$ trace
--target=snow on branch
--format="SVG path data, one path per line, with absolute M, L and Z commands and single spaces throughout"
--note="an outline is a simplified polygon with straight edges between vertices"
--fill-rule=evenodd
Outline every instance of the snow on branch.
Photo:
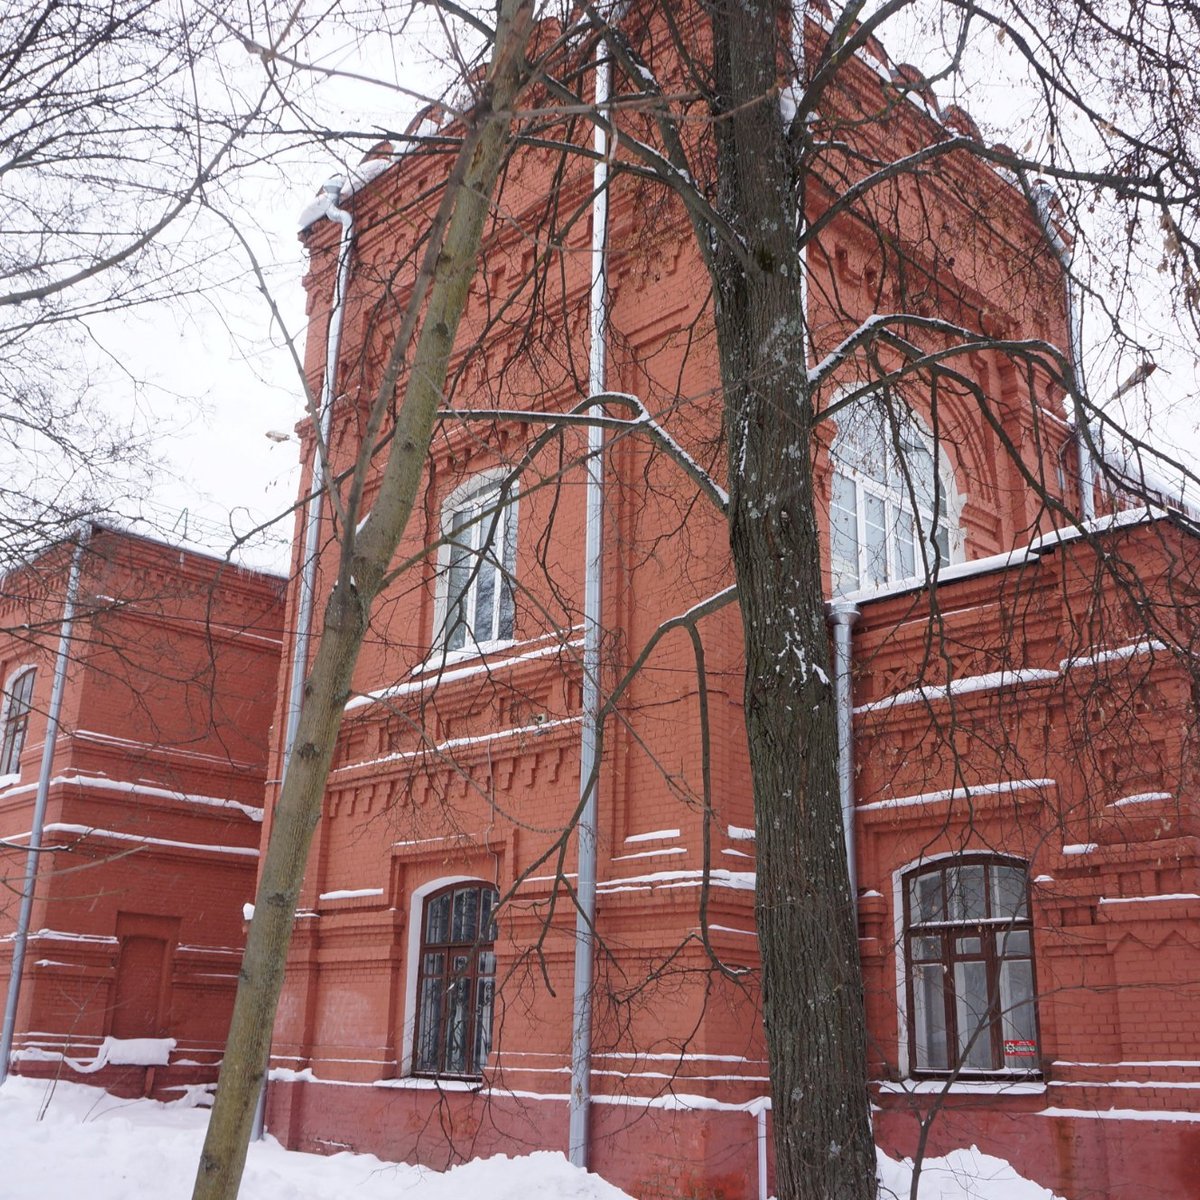
M 517 409 L 450 409 L 439 412 L 439 418 L 464 421 L 481 420 L 504 420 L 528 424 L 595 426 L 622 432 L 642 432 L 675 461 L 723 514 L 728 510 L 729 494 L 650 413 L 635 394 L 616 392 L 593 394 L 567 413 Z M 625 418 L 585 411 L 606 404 L 618 404 L 632 410 L 634 416 Z

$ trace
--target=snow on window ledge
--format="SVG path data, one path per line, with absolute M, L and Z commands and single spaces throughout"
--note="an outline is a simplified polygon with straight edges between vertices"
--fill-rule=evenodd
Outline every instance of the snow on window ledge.
M 871 1086 L 881 1094 L 896 1094 L 1001 1095 L 1024 1096 L 1045 1094 L 1048 1086 L 1040 1079 L 1030 1079 L 1026 1076 L 998 1076 L 985 1079 L 911 1079 L 899 1081 L 875 1080 Z

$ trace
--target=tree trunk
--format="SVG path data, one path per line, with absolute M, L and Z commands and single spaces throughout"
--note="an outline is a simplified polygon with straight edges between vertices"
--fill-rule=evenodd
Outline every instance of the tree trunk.
M 771 1083 L 778 1197 L 782 1200 L 873 1200 L 875 1164 L 866 1081 L 864 1012 L 855 916 L 848 880 L 837 777 L 837 735 L 812 464 L 814 415 L 805 362 L 805 288 L 796 238 L 803 209 L 802 175 L 787 142 L 776 98 L 777 65 L 786 60 L 775 0 L 728 0 L 713 9 L 714 51 L 721 105 L 716 124 L 720 208 L 745 240 L 742 246 L 718 248 L 716 314 L 730 461 L 730 538 L 743 620 L 746 657 L 745 709 L 756 813 L 757 857 L 756 917 L 761 958 L 763 1006 Z
M 274 816 L 240 975 L 232 1022 L 215 1103 L 197 1173 L 192 1200 L 235 1200 L 244 1166 L 254 1109 L 266 1069 L 275 1013 L 282 984 L 296 906 L 344 708 L 372 605 L 414 506 L 458 328 L 475 270 L 491 197 L 511 139 L 514 104 L 527 78 L 525 50 L 531 30 L 531 0 L 501 0 L 492 60 L 483 96 L 470 117 L 461 154 L 465 160 L 454 208 L 437 266 L 378 496 L 350 554 L 343 554 L 339 578 L 326 607 L 322 632 L 306 687 L 293 751 Z

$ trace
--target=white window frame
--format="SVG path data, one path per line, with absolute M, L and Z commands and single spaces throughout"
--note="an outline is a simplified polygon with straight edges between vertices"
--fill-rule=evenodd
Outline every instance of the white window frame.
M 964 540 L 959 519 L 965 498 L 957 492 L 954 474 L 940 444 L 936 444 L 927 426 L 918 414 L 905 405 L 908 418 L 900 432 L 902 442 L 907 432 L 913 440 L 906 443 L 926 451 L 935 469 L 938 493 L 944 512 L 940 515 L 919 507 L 914 515 L 910 482 L 903 472 L 883 483 L 869 476 L 855 464 L 839 461 L 838 444 L 840 433 L 835 435 L 829 454 L 830 487 L 829 548 L 831 580 L 834 594 L 868 593 L 907 582 L 918 582 L 926 579 L 926 565 L 920 553 L 921 540 L 930 545 L 941 533 L 944 537 L 945 566 L 964 559 Z M 836 490 L 838 476 L 854 489 L 856 551 L 855 580 L 842 584 L 840 564 L 847 561 L 835 555 Z M 883 508 L 884 579 L 868 579 L 872 553 L 868 528 L 868 498 Z M 901 516 L 913 520 L 912 572 L 905 572 L 896 552 L 900 543 L 895 533 Z M 856 407 L 879 404 L 873 396 L 866 396 L 849 405 L 833 418 L 836 423 Z M 886 456 L 892 458 L 895 450 L 889 445 Z M 902 399 L 892 396 L 892 403 L 903 405 Z
M 502 627 L 502 587 L 507 586 L 509 595 L 513 597 L 518 519 L 517 492 L 511 487 L 507 503 L 497 511 L 492 499 L 499 497 L 499 489 L 510 473 L 501 468 L 476 474 L 452 491 L 441 506 L 439 529 L 443 541 L 438 551 L 433 647 L 443 660 L 456 660 L 510 645 L 515 641 L 515 597 L 512 606 L 512 628 L 506 631 Z M 465 588 L 467 608 L 471 610 L 477 604 L 485 571 L 490 577 L 492 600 L 490 625 L 484 638 L 467 623 L 461 644 L 450 646 L 454 631 L 446 627 L 457 599 L 451 596 L 452 571 L 461 567 L 453 558 L 462 546 L 467 546 L 465 565 L 469 573 Z M 455 542 L 450 541 L 455 515 L 471 507 L 477 508 L 477 518 L 464 528 L 465 537 Z M 493 534 L 493 542 L 481 552 L 480 538 Z M 493 547 L 497 542 L 501 548 L 500 556 L 494 554 Z
M 2 754 L 8 739 L 9 725 L 12 714 L 12 706 L 16 687 L 25 677 L 32 677 L 32 681 L 28 706 L 25 711 L 25 724 L 16 748 L 14 769 L 0 773 L 0 783 L 14 781 L 20 778 L 20 761 L 28 734 L 29 719 L 33 710 L 33 689 L 36 685 L 37 664 L 24 664 L 13 669 L 5 683 L 3 690 L 3 702 L 0 711 L 0 754 Z

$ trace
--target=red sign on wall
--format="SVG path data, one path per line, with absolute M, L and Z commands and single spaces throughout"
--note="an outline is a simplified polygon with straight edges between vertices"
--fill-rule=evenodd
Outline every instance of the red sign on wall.
M 1005 1039 L 1004 1044 L 1004 1053 L 1006 1057 L 1036 1057 L 1037 1051 L 1036 1042 L 1025 1040 Z

